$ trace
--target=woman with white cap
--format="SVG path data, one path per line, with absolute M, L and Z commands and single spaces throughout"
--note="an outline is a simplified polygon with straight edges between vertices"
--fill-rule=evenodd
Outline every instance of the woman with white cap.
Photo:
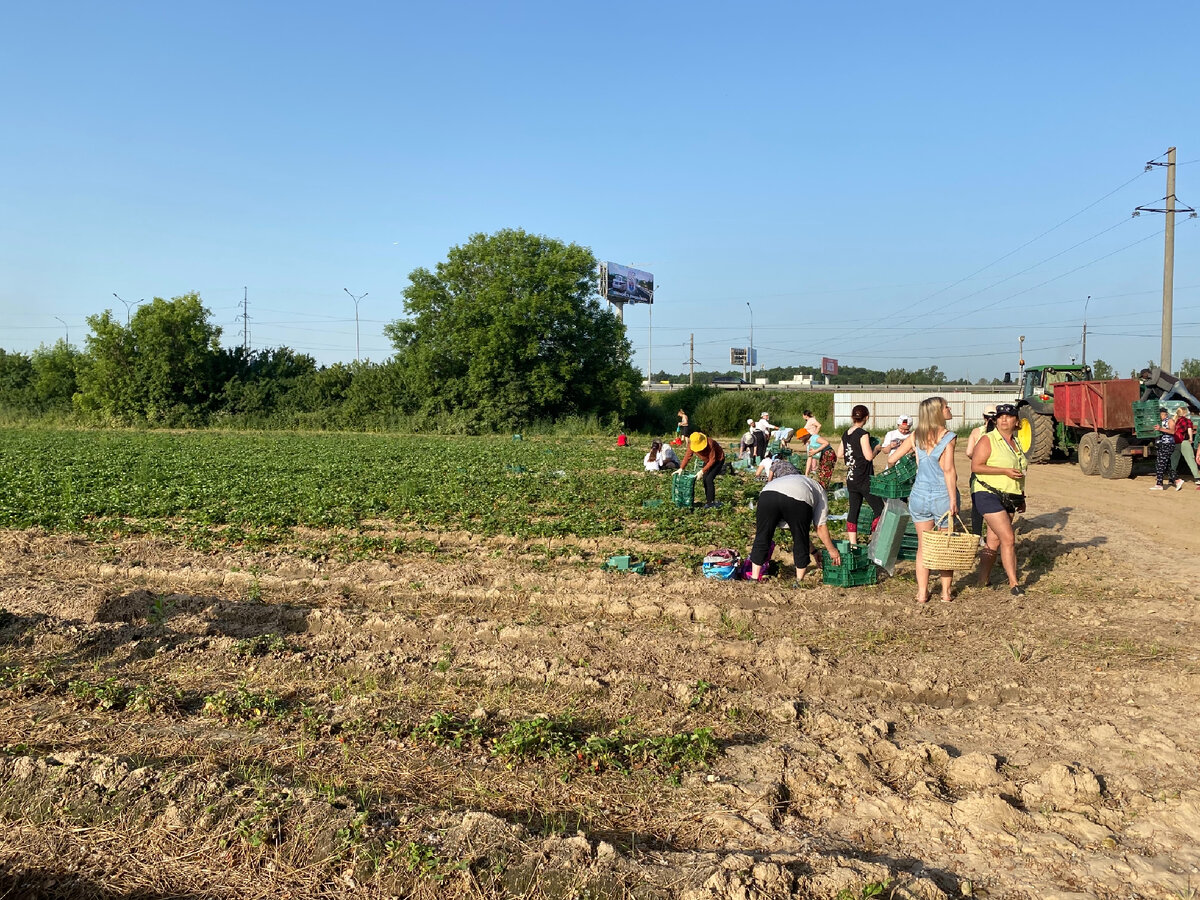
M 754 452 L 756 447 L 756 441 L 754 423 L 754 419 L 747 419 L 748 430 L 741 436 L 739 458 L 748 459 L 753 463 Z
M 724 466 L 725 454 L 719 442 L 710 440 L 706 434 L 700 431 L 693 430 L 688 439 L 688 450 L 681 462 L 681 470 L 685 470 L 690 460 L 695 457 L 701 460 L 702 467 L 698 475 L 704 486 L 706 507 L 716 506 L 715 495 L 715 478 Z

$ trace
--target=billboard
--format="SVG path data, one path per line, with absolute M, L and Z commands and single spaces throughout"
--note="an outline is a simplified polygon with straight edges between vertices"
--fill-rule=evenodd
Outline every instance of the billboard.
M 609 303 L 653 303 L 654 289 L 654 277 L 651 273 L 610 262 L 600 264 L 600 293 Z
M 838 362 L 836 359 L 828 358 L 822 358 L 821 367 L 822 374 L 827 375 L 838 375 Z
M 757 349 L 730 347 L 730 365 L 736 365 L 745 366 L 748 364 L 752 366 L 756 366 L 758 362 L 757 357 Z

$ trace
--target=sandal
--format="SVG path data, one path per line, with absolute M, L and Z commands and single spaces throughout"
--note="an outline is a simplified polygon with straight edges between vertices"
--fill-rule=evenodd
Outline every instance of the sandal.
M 942 596 L 940 599 L 942 603 L 951 603 L 957 598 L 953 593 L 949 596 Z

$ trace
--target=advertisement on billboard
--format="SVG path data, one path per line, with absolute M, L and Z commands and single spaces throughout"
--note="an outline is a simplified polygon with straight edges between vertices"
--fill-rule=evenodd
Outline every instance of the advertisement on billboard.
M 600 277 L 600 293 L 609 303 L 653 303 L 654 289 L 654 277 L 651 273 L 610 262 L 601 264 Z
M 827 375 L 838 375 L 838 362 L 836 359 L 828 358 L 822 358 L 821 369 L 822 374 Z

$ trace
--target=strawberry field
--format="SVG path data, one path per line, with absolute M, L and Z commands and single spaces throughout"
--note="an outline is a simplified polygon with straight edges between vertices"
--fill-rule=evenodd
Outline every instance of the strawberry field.
M 642 448 L 617 449 L 608 439 L 1 430 L 0 455 L 0 897 L 189 898 L 325 897 L 736 898 L 1181 898 L 1200 885 L 1200 764 L 1192 712 L 1200 698 L 1196 574 L 1187 568 L 1200 518 L 1170 491 L 1183 568 L 1144 579 L 1145 533 L 1156 526 L 1133 482 L 1096 485 L 1068 466 L 1041 466 L 1017 535 L 1025 598 L 975 585 L 969 572 L 956 574 L 956 602 L 916 607 L 911 562 L 869 587 L 843 588 L 792 579 L 786 532 L 780 532 L 781 574 L 761 584 L 702 579 L 698 562 L 710 547 L 748 547 L 758 484 L 742 473 L 718 478 L 719 509 L 675 510 L 667 478 L 642 472 Z M 604 567 L 611 555 L 646 561 L 645 576 Z

